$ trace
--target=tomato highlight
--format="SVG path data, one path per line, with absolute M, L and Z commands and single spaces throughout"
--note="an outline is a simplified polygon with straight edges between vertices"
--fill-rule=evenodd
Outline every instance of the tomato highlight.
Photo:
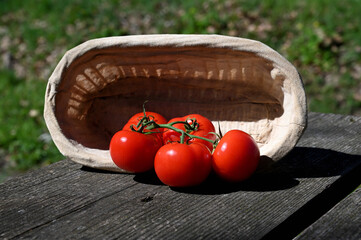
M 166 118 L 161 115 L 161 114 L 153 112 L 141 112 L 132 116 L 124 126 L 122 130 L 125 130 L 132 131 L 132 127 L 135 130 L 139 130 L 140 127 L 141 129 L 141 123 L 150 122 L 148 121 L 153 121 L 158 124 L 163 124 L 167 123 L 167 122 Z M 162 144 L 163 141 L 162 136 L 163 130 L 163 128 L 159 128 L 151 130 L 145 128 L 141 131 L 145 133 L 150 133 L 153 135 L 157 136 L 157 137 Z
M 109 149 L 111 157 L 114 163 L 120 168 L 129 172 L 138 173 L 145 172 L 153 169 L 154 165 L 154 158 L 158 150 L 162 145 L 158 138 L 158 137 L 152 135 L 139 133 L 133 131 L 121 130 L 114 135 L 111 140 Z
M 187 187 L 199 185 L 201 183 L 207 178 L 211 171 L 212 163 L 212 155 L 208 148 L 199 142 L 195 142 L 190 144 L 183 144 L 175 142 L 163 146 L 159 149 L 155 157 L 154 166 L 156 174 L 161 181 L 165 184 L 172 187 Z
M 215 128 L 211 121 L 205 117 L 201 115 L 197 114 L 192 114 L 182 117 L 174 118 L 168 121 L 168 125 L 174 122 L 188 122 L 190 127 L 195 120 L 196 124 L 195 129 L 186 129 L 186 125 L 182 123 L 177 123 L 172 126 L 183 131 L 191 135 L 198 137 L 202 137 L 211 140 L 209 141 L 203 139 L 195 138 L 191 138 L 187 135 L 184 140 L 190 142 L 188 143 L 195 142 L 199 142 L 207 146 L 210 151 L 214 150 L 213 149 L 213 143 L 216 139 L 216 135 L 214 134 Z M 166 144 L 170 142 L 180 142 L 181 138 L 181 133 L 170 129 L 166 129 L 163 133 L 163 143 Z
M 213 169 L 218 176 L 227 181 L 232 182 L 239 182 L 244 180 L 250 177 L 256 170 L 259 162 L 260 154 L 257 144 L 253 138 L 248 134 L 240 130 L 231 130 L 226 133 L 219 142 L 213 153 L 213 160 L 212 165 Z

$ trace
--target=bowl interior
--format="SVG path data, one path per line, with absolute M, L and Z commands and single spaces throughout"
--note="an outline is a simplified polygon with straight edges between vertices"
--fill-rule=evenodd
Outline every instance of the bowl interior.
M 67 138 L 75 141 L 89 148 L 108 150 L 110 140 L 113 134 L 122 128 L 132 115 L 142 111 L 142 105 L 148 99 L 146 110 L 160 113 L 168 119 L 193 113 L 198 113 L 212 120 L 215 125 L 219 124 L 223 133 L 233 128 L 241 129 L 251 134 L 261 146 L 269 141 L 272 125 L 277 123 L 284 113 L 284 91 L 283 87 L 285 75 L 274 67 L 273 63 L 251 52 L 234 51 L 230 49 L 195 46 L 193 47 L 146 47 L 110 48 L 90 51 L 73 61 L 63 74 L 62 79 L 58 87 L 55 102 L 55 114 L 62 131 Z

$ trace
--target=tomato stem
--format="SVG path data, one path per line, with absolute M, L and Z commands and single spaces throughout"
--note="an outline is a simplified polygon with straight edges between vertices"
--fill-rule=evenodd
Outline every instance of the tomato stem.
M 150 130 L 158 128 L 163 128 L 170 129 L 177 132 L 181 134 L 180 141 L 180 143 L 184 144 L 184 140 L 186 136 L 192 139 L 195 138 L 201 139 L 209 142 L 214 144 L 216 142 L 210 139 L 194 135 L 187 133 L 187 132 L 173 126 L 174 124 L 178 124 L 181 123 L 187 125 L 189 125 L 189 123 L 185 121 L 179 121 L 173 122 L 166 124 L 157 124 L 154 120 L 147 122 L 146 125 L 150 124 L 150 127 L 148 127 L 145 129 Z
M 145 106 L 146 104 L 149 100 L 145 100 L 147 101 L 144 101 L 142 108 L 143 106 L 143 112 L 145 119 L 147 117 L 146 114 Z
M 145 104 L 149 101 L 145 101 L 143 104 L 143 112 L 144 116 L 141 118 L 136 126 L 132 125 L 131 126 L 131 130 L 134 131 L 145 134 L 151 133 L 149 132 L 144 132 L 145 129 L 150 130 L 156 129 L 159 128 L 163 128 L 170 129 L 181 134 L 180 139 L 180 143 L 184 144 L 185 138 L 186 136 L 191 139 L 196 138 L 207 141 L 213 144 L 216 144 L 217 140 L 213 141 L 207 138 L 193 135 L 189 133 L 197 130 L 199 126 L 198 121 L 194 118 L 189 118 L 185 120 L 187 121 L 175 121 L 170 123 L 164 124 L 158 124 L 154 121 L 154 117 L 146 115 L 145 106 Z M 178 128 L 174 127 L 175 124 L 183 124 L 186 131 L 183 130 Z

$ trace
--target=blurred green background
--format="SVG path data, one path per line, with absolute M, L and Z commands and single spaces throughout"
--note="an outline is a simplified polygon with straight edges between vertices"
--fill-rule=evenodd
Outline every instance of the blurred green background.
M 107 0 L 0 0 L 0 130 L 0 182 L 9 177 L 22 172 L 57 161 L 63 158 L 54 145 L 49 135 L 42 116 L 46 83 L 48 78 L 60 59 L 67 50 L 87 40 L 100 37 L 141 34 L 166 33 L 185 33 L 218 34 L 249 38 L 261 41 L 279 52 L 295 65 L 303 77 L 310 111 L 346 114 L 361 116 L 361 0 L 306 0 L 302 1 L 282 0 L 220 0 L 198 1 L 188 0 L 176 1 L 154 0 L 123 1 Z

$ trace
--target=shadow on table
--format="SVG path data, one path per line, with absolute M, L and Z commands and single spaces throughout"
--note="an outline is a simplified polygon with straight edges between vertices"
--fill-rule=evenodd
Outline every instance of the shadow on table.
M 175 191 L 198 194 L 221 194 L 240 191 L 274 191 L 288 189 L 297 186 L 300 182 L 300 178 L 316 178 L 337 176 L 344 175 L 361 164 L 361 155 L 353 155 L 326 149 L 306 147 L 295 147 L 289 154 L 278 162 L 274 162 L 266 157 L 262 157 L 260 161 L 259 167 L 255 174 L 249 179 L 240 183 L 234 184 L 223 181 L 212 173 L 206 181 L 199 186 L 188 188 L 170 188 Z M 134 175 L 134 181 L 145 184 L 156 185 L 163 185 L 154 172 L 154 170 L 146 173 Z M 119 173 L 115 173 L 83 167 L 82 170 L 96 172 L 104 174 L 110 173 L 115 174 Z
M 308 178 L 327 177 L 343 175 L 351 170 L 356 166 L 361 164 L 361 156 L 348 154 L 326 149 L 303 147 L 295 147 L 289 154 L 278 162 L 274 162 L 266 157 L 262 157 L 257 172 L 249 179 L 240 183 L 234 184 L 223 181 L 213 174 L 202 184 L 198 186 L 189 188 L 171 188 L 175 191 L 198 194 L 221 194 L 239 191 L 274 191 L 292 188 L 298 185 L 300 181 L 296 178 Z M 139 174 L 134 177 L 135 181 L 146 184 L 158 185 L 162 184 L 153 171 L 145 174 Z
M 348 154 L 332 150 L 327 149 L 304 147 L 295 147 L 286 157 L 282 159 L 278 162 L 274 164 L 274 169 L 281 169 L 289 174 L 292 178 L 310 178 L 329 177 L 343 175 L 353 169 L 357 166 L 361 164 L 361 155 L 356 155 Z

